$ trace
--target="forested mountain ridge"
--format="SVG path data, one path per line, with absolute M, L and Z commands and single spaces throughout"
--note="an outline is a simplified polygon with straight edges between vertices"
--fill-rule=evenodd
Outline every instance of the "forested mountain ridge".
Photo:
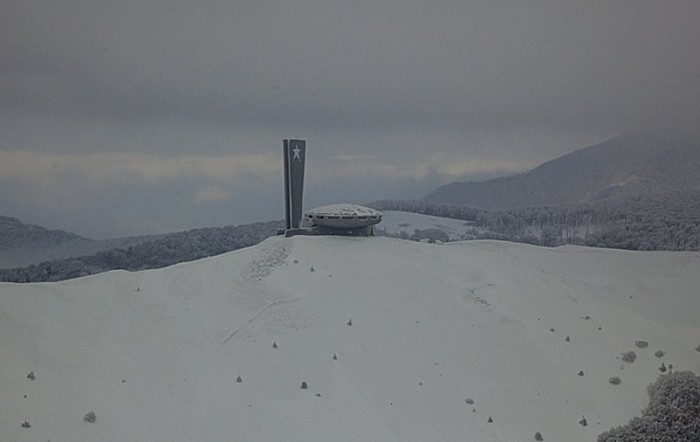
M 590 147 L 581 149 L 545 163 L 525 173 L 478 182 L 458 182 L 441 186 L 423 199 L 432 203 L 447 204 L 494 210 L 551 206 L 592 202 L 612 198 L 700 190 L 700 144 L 691 138 L 642 135 L 624 135 Z
M 282 221 L 271 221 L 243 225 L 195 229 L 152 237 L 137 244 L 100 251 L 94 254 L 47 261 L 25 267 L 0 269 L 0 281 L 9 282 L 35 282 L 58 281 L 90 275 L 116 269 L 120 269 L 133 271 L 158 268 L 220 254 L 257 244 L 264 239 L 275 234 L 282 225 Z
M 55 229 L 47 229 L 39 226 L 23 223 L 19 219 L 0 215 L 0 250 L 17 247 L 39 244 L 59 244 L 66 241 L 80 239 L 87 240 L 73 233 Z
M 39 226 L 24 223 L 15 217 L 0 216 L 0 269 L 32 265 L 51 260 L 57 260 L 80 256 L 90 255 L 117 248 L 125 248 L 137 245 L 147 241 L 152 241 L 162 237 L 164 235 L 149 235 L 97 240 L 82 237 L 74 233 L 56 229 L 49 229 Z

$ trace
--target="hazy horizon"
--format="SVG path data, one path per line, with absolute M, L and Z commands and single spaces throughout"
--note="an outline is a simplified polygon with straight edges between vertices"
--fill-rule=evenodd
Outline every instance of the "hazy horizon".
M 696 26 L 700 4 L 692 1 L 599 1 L 571 4 L 548 0 L 522 2 L 438 1 L 309 1 L 263 2 L 208 0 L 196 4 L 158 0 L 116 4 L 76 0 L 52 7 L 33 1 L 4 0 L 0 10 L 0 214 L 93 238 L 168 232 L 196 227 L 228 225 L 282 218 L 282 138 L 306 138 L 308 149 L 305 208 L 333 202 L 364 202 L 384 198 L 418 198 L 442 184 L 458 180 L 482 179 L 524 171 L 551 159 L 625 133 L 676 120 L 694 125 L 700 115 L 700 29 Z

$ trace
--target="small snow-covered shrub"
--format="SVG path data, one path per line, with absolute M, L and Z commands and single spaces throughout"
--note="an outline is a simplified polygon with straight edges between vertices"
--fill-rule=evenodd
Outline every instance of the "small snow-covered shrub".
M 609 379 L 609 382 L 614 385 L 618 385 L 621 383 L 621 379 L 619 377 L 615 376 Z
M 436 228 L 429 228 L 425 229 L 416 229 L 414 233 L 410 237 L 411 240 L 420 242 L 426 240 L 430 243 L 443 242 L 449 242 L 450 239 L 447 233 L 440 229 Z
M 95 411 L 90 411 L 84 415 L 84 421 L 91 423 L 94 423 L 96 420 L 96 414 L 93 412 Z
M 664 356 L 665 354 L 665 352 L 661 350 L 659 350 L 654 353 L 655 357 L 660 358 Z
M 689 371 L 672 373 L 660 376 L 655 383 L 648 387 L 650 401 L 642 416 L 633 418 L 628 424 L 610 430 L 598 436 L 598 442 L 632 441 L 639 442 L 665 441 L 684 442 L 700 441 L 700 377 Z
M 303 381 L 301 384 L 301 389 L 308 389 L 308 385 L 306 381 Z
M 536 432 L 534 438 L 535 440 L 540 442 L 543 441 L 543 438 L 540 432 Z
M 648 347 L 648 342 L 643 340 L 636 340 L 635 343 L 636 346 L 641 349 Z
M 629 351 L 621 353 L 621 359 L 625 362 L 629 363 L 633 363 L 636 359 L 637 355 L 634 351 Z
M 32 380 L 32 381 L 35 380 L 35 375 L 33 371 L 32 371 L 27 375 L 27 379 Z

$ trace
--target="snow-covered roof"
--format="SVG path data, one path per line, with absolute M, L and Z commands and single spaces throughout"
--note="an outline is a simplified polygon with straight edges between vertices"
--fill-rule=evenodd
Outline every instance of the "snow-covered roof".
M 378 211 L 368 207 L 355 204 L 345 203 L 341 203 L 339 204 L 335 204 L 323 206 L 307 211 L 307 214 L 320 215 L 356 216 L 382 216 L 382 213 Z
M 351 228 L 367 226 L 379 223 L 382 218 L 382 213 L 376 210 L 360 205 L 346 203 L 336 204 L 323 206 L 307 211 L 305 215 L 306 220 L 315 225 L 344 228 Z

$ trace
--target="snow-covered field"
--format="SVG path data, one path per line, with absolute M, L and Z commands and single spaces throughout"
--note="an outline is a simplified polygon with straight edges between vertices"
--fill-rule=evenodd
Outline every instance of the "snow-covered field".
M 451 241 L 456 241 L 466 239 L 474 230 L 481 231 L 485 229 L 477 228 L 471 223 L 466 221 L 454 219 L 401 211 L 384 211 L 382 222 L 375 227 L 378 234 L 393 235 L 398 235 L 405 231 L 408 236 L 413 235 L 417 230 L 436 229 L 445 232 Z
M 434 245 L 388 238 L 302 237 L 273 237 L 256 246 L 208 259 L 152 271 L 132 273 L 118 271 L 60 283 L 0 284 L 0 440 L 5 441 L 348 441 L 528 441 L 539 431 L 545 441 L 585 441 L 639 413 L 647 404 L 646 386 L 657 378 L 659 365 L 700 372 L 700 295 L 700 253 L 637 252 L 571 247 L 552 249 L 494 241 L 475 241 Z M 638 357 L 632 364 L 621 361 L 620 353 L 633 350 Z M 82 420 L 88 411 L 95 411 L 95 423 Z M 622 379 L 618 386 L 608 382 L 613 375 Z M 637 348 L 637 340 L 649 342 L 648 348 Z

